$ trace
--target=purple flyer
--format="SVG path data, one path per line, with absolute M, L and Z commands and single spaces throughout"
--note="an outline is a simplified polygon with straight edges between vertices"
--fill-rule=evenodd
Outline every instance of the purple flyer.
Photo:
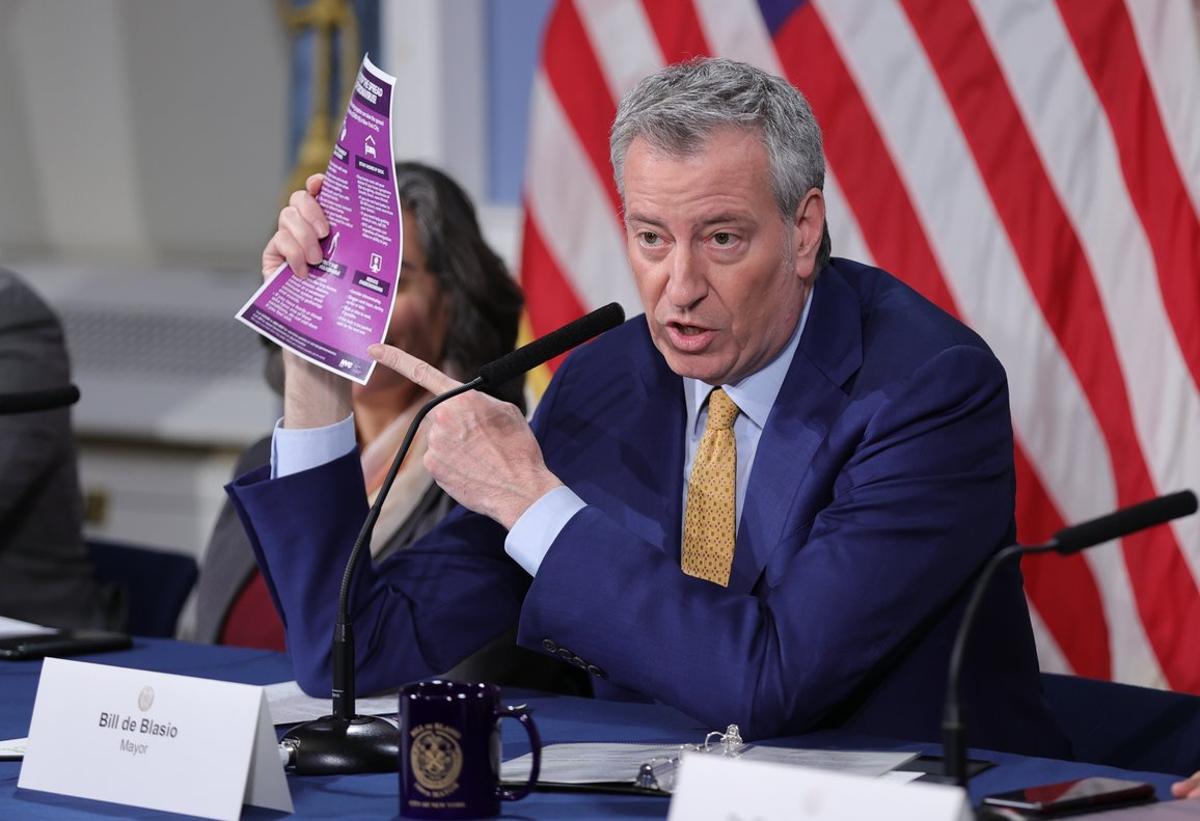
M 331 232 L 320 244 L 325 258 L 304 277 L 297 277 L 286 263 L 263 285 L 237 314 L 237 318 L 259 333 L 317 365 L 365 385 L 376 365 L 366 352 L 368 345 L 384 341 L 393 306 L 401 261 L 402 222 L 395 179 L 391 130 L 391 109 L 395 80 L 364 57 L 338 138 L 335 143 L 318 200 L 328 220 Z

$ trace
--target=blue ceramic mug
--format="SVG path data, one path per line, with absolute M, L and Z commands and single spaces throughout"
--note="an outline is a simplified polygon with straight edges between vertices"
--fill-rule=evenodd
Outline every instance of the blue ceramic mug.
M 400 814 L 405 817 L 427 819 L 465 819 L 498 815 L 501 800 L 518 800 L 527 796 L 539 777 L 541 740 L 531 717 L 525 708 L 501 707 L 498 685 L 435 680 L 409 684 L 401 690 L 399 702 L 400 744 Z M 509 717 L 517 720 L 527 729 L 534 762 L 527 782 L 521 789 L 509 790 L 500 786 L 501 742 L 499 719 Z

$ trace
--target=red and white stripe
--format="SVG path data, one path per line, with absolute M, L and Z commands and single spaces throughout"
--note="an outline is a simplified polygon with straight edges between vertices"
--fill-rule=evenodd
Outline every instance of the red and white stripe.
M 663 64 L 700 55 L 731 56 L 787 78 L 806 94 L 826 136 L 828 218 L 836 254 L 880 264 L 979 331 L 1007 367 L 1017 441 L 1018 519 L 1022 539 L 1040 540 L 1065 524 L 1180 487 L 1200 488 L 1200 27 L 1192 0 L 1069 0 L 1017 3 L 1006 0 L 816 0 L 799 6 L 771 33 L 754 0 L 559 0 L 548 27 L 542 69 L 535 83 L 522 275 L 535 334 L 615 297 L 631 312 L 640 310 L 626 260 L 618 199 L 607 160 L 607 131 L 620 95 Z M 1075 556 L 1026 562 L 1026 581 L 1043 668 L 1200 692 L 1200 657 L 1189 649 L 1200 630 L 1200 516 Z

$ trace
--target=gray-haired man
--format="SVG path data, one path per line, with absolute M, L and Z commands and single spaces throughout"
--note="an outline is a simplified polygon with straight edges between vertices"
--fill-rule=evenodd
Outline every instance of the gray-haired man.
M 828 256 L 820 132 L 801 94 L 783 81 L 731 60 L 706 60 L 668 68 L 643 81 L 622 101 L 612 135 L 613 162 L 624 205 L 628 253 L 646 313 L 573 354 L 557 373 L 530 427 L 514 408 L 473 393 L 447 403 L 431 416 L 426 463 L 438 482 L 463 505 L 413 549 L 361 574 L 355 597 L 360 628 L 359 682 L 367 688 L 394 685 L 444 668 L 515 623 L 520 643 L 562 657 L 593 673 L 598 697 L 639 695 L 672 704 L 715 728 L 736 722 L 749 737 L 792 734 L 830 725 L 901 738 L 936 739 L 947 655 L 969 581 L 989 555 L 1013 537 L 1012 444 L 1004 373 L 982 340 L 886 273 Z M 248 475 L 232 488 L 286 621 L 299 680 L 311 692 L 328 690 L 327 641 L 336 576 L 365 512 L 346 427 L 345 387 L 293 360 L 280 449 L 294 436 L 327 442 L 312 468 L 286 476 Z M 964 677 L 970 700 L 981 705 L 971 741 L 982 746 L 1059 756 L 1068 751 L 1040 699 L 1035 653 L 1018 570 L 1010 569 L 993 588 Z M 285 211 L 263 261 L 300 263 L 317 242 L 315 201 Z M 436 392 L 456 383 L 400 350 L 381 348 L 378 360 Z

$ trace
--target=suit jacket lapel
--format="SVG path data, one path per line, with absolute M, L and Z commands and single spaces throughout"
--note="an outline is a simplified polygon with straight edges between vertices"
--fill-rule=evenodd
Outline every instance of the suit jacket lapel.
M 657 534 L 641 533 L 644 537 L 657 544 L 678 563 L 681 553 L 681 539 L 685 409 L 682 379 L 671 371 L 646 334 L 643 360 L 639 369 L 642 393 L 631 409 L 627 422 L 631 442 L 644 453 L 650 476 L 640 487 L 656 489 L 658 497 L 652 504 L 651 521 L 656 524 Z M 645 508 L 645 500 L 635 500 L 634 507 Z
M 824 269 L 816 282 L 810 314 L 793 361 L 769 416 L 757 448 L 742 511 L 729 589 L 748 594 L 755 586 L 770 554 L 786 533 L 786 527 L 802 523 L 794 520 L 805 511 L 793 511 L 815 453 L 847 401 L 846 385 L 862 363 L 861 310 L 857 294 L 830 265 Z

